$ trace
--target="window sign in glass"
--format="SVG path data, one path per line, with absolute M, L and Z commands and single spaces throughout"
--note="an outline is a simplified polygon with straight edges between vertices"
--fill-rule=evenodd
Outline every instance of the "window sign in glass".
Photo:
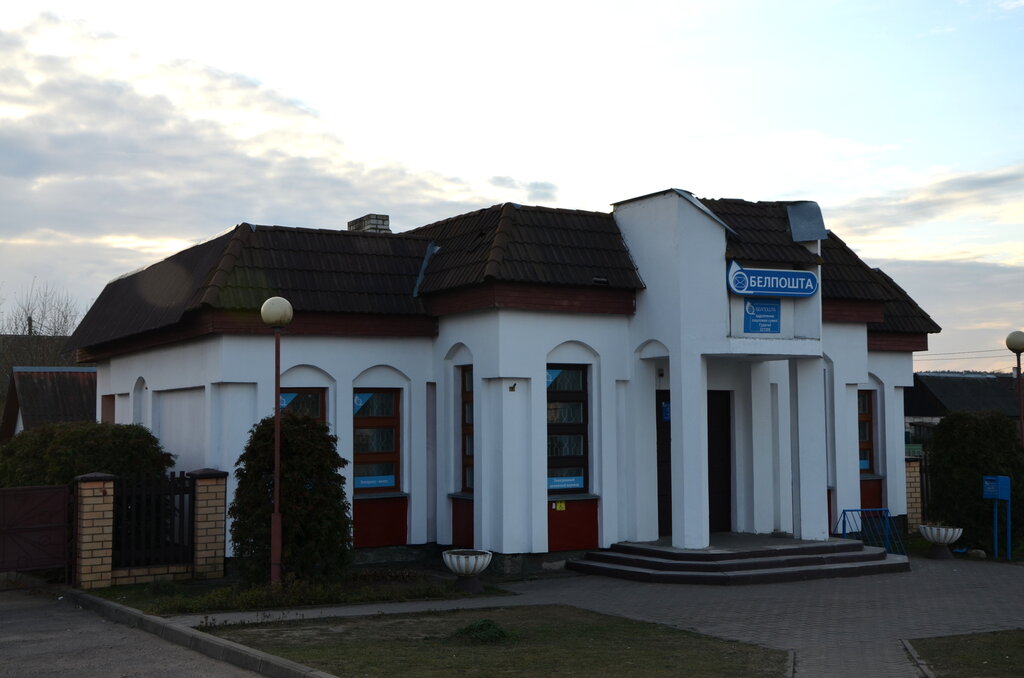
M 354 487 L 357 489 L 391 487 L 395 486 L 395 468 L 394 464 L 386 463 L 381 464 L 356 464 L 354 471 Z
M 353 401 L 353 414 L 357 417 L 389 417 L 394 416 L 395 408 L 395 398 L 393 393 L 368 392 L 354 394 Z
M 302 416 L 309 416 L 320 420 L 324 414 L 323 400 L 327 391 L 320 389 L 287 390 L 283 389 L 280 394 L 280 406 L 283 411 Z
M 571 392 L 583 390 L 583 379 L 584 371 L 582 368 L 578 369 L 568 369 L 564 368 L 558 369 L 551 368 L 547 370 L 547 389 L 553 391 L 567 391 Z
M 582 467 L 549 468 L 548 477 L 548 490 L 557 490 L 580 489 L 584 489 L 584 479 Z

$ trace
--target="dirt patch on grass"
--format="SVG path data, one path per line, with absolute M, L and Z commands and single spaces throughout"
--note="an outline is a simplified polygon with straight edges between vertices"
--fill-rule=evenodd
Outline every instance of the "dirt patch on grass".
M 612 676 L 630 675 L 659 676 L 696 676 L 750 678 L 783 676 L 787 653 L 755 646 L 707 637 L 661 625 L 630 620 L 563 606 L 536 606 L 288 622 L 213 628 L 210 633 L 341 676 L 448 676 L 453 674 L 470 676 L 513 675 Z M 477 628 L 488 628 L 487 642 L 480 642 Z

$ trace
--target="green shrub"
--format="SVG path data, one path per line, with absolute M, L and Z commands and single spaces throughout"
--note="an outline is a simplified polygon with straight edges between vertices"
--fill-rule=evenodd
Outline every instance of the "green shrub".
M 19 433 L 0 449 L 0 487 L 66 484 L 72 482 L 76 476 L 94 472 L 104 472 L 116 475 L 131 475 L 141 473 L 163 473 L 173 465 L 174 456 L 164 451 L 156 437 L 144 426 L 88 422 L 76 422 L 46 425 Z
M 946 416 L 936 428 L 928 461 L 927 475 L 930 489 L 926 519 L 930 521 L 964 528 L 964 534 L 955 546 L 990 550 L 992 545 L 993 510 L 991 501 L 982 498 L 982 477 L 986 475 L 1005 475 L 1010 477 L 1013 516 L 1024 516 L 1024 456 L 1013 420 L 999 413 L 954 412 Z M 1000 544 L 1005 544 L 1005 509 L 1000 506 Z M 1024 531 L 1018 518 L 1013 525 L 1014 542 L 1019 544 Z
M 282 571 L 288 581 L 338 577 L 348 565 L 351 548 L 351 530 L 350 511 L 340 470 L 347 463 L 336 452 L 336 439 L 324 424 L 310 417 L 299 416 L 285 412 L 281 420 L 281 459 Z M 244 451 L 236 465 L 237 488 L 229 512 L 234 553 L 240 575 L 251 585 L 269 582 L 270 554 L 270 530 L 273 496 L 273 471 L 274 417 L 267 417 L 253 426 Z

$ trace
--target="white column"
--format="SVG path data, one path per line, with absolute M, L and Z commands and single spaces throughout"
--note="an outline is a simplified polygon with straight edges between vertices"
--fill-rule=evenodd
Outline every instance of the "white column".
M 881 430 L 884 434 L 882 455 L 884 467 L 886 505 L 892 516 L 907 514 L 906 491 L 906 481 L 903 388 L 886 385 L 884 389 L 884 421 Z
M 835 488 L 836 510 L 835 519 L 839 520 L 843 509 L 861 509 L 860 487 L 858 408 L 858 384 L 837 384 L 835 390 L 836 403 L 835 408 L 836 452 L 836 479 Z
M 823 540 L 828 538 L 827 515 L 827 482 L 824 371 L 824 360 L 818 359 L 791 360 L 791 409 L 792 421 L 794 537 L 810 540 Z
M 769 376 L 769 364 L 764 362 L 750 364 L 750 423 L 752 491 L 751 499 L 753 508 L 753 533 L 770 533 L 774 527 L 775 503 L 773 461 L 774 449 L 772 391 Z
M 705 548 L 710 544 L 707 430 L 707 370 L 704 358 L 698 354 L 687 354 L 670 363 L 672 392 L 671 409 L 672 440 L 671 445 L 672 509 L 672 545 L 679 548 Z
M 634 378 L 629 386 L 627 401 L 624 406 L 628 414 L 631 445 L 627 445 L 620 455 L 620 471 L 623 475 L 623 484 L 626 478 L 630 480 L 631 504 L 623 514 L 625 538 L 642 541 L 656 540 L 658 536 L 658 493 L 656 415 L 654 411 L 656 404 L 656 366 L 653 360 L 639 360 Z

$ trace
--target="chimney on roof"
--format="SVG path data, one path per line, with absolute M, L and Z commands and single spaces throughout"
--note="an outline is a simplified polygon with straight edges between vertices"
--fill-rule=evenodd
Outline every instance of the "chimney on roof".
M 348 231 L 370 232 L 390 233 L 389 220 L 389 216 L 380 214 L 368 214 L 364 216 L 348 222 Z

